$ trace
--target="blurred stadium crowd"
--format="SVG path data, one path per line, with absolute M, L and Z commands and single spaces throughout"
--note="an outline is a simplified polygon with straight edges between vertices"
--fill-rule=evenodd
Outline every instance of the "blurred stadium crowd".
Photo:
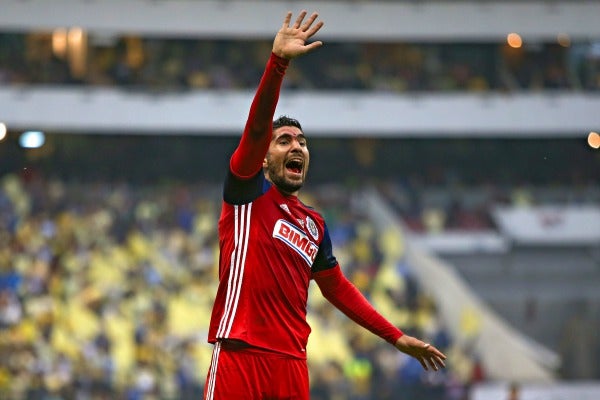
M 8 138 L 0 152 L 0 400 L 195 400 L 200 398 L 212 348 L 206 342 L 206 331 L 216 285 L 218 248 L 216 227 L 221 189 L 215 182 L 214 169 L 231 143 L 221 137 L 215 142 L 189 142 L 175 137 L 147 140 L 122 137 L 117 147 L 111 139 L 54 136 L 45 148 L 21 154 Z M 581 155 L 585 147 L 558 139 L 543 145 L 535 141 L 470 143 L 439 143 L 426 146 L 418 141 L 395 143 L 362 138 L 336 142 L 315 139 L 310 150 L 335 164 L 317 160 L 303 201 L 324 211 L 337 256 L 347 275 L 387 317 L 407 331 L 428 339 L 449 355 L 448 369 L 438 374 L 423 373 L 419 365 L 347 320 L 312 290 L 308 320 L 314 329 L 308 346 L 313 400 L 356 400 L 411 399 L 466 400 L 470 386 L 487 378 L 474 350 L 456 343 L 445 328 L 431 296 L 420 287 L 403 258 L 401 245 L 390 246 L 386 233 L 377 232 L 353 202 L 361 183 L 378 176 L 379 186 L 414 232 L 495 229 L 488 213 L 493 204 L 599 203 L 598 166 Z M 600 87 L 600 44 L 557 42 L 512 48 L 503 43 L 328 43 L 327 52 L 316 52 L 307 60 L 299 59 L 290 69 L 284 85 L 289 89 L 408 92 L 559 90 L 599 91 Z M 57 48 L 52 33 L 0 33 L 0 85 L 86 85 L 148 91 L 211 89 L 254 89 L 262 72 L 271 41 L 143 39 L 138 37 L 87 37 L 83 65 Z M 34 165 L 56 174 L 37 174 Z M 162 154 L 177 154 L 177 159 L 168 159 Z
M 53 159 L 47 165 L 30 160 L 0 177 L 0 398 L 8 400 L 34 400 L 107 399 L 144 400 L 199 399 L 213 348 L 206 343 L 206 330 L 216 285 L 218 248 L 216 231 L 221 186 L 213 181 L 216 162 L 204 153 L 220 156 L 217 146 L 188 143 L 182 147 L 214 167 L 199 166 L 163 141 L 175 142 L 182 139 L 120 139 L 118 147 L 113 139 L 96 138 L 101 141 L 87 145 L 80 161 Z M 360 163 L 352 159 L 355 169 L 340 171 L 315 164 L 315 182 L 309 184 L 301 200 L 322 210 L 327 219 L 336 254 L 347 275 L 385 315 L 405 330 L 429 339 L 449 355 L 448 369 L 440 374 L 423 373 L 418 364 L 349 321 L 326 302 L 312 287 L 308 320 L 313 328 L 309 345 L 313 399 L 423 399 L 468 400 L 470 386 L 487 378 L 475 350 L 455 341 L 444 326 L 432 297 L 420 287 L 403 255 L 403 244 L 376 230 L 355 201 L 362 189 Z M 469 189 L 449 168 L 444 175 L 437 168 L 424 169 L 421 176 L 386 178 L 375 182 L 415 232 L 433 232 L 449 229 L 480 231 L 493 228 L 489 214 L 492 204 L 579 204 L 600 202 L 600 192 L 593 179 L 594 173 L 575 163 L 571 174 L 554 176 L 554 185 L 522 185 L 516 180 L 502 181 L 498 170 L 495 185 L 478 180 Z M 197 181 L 181 179 L 172 171 L 151 170 L 156 150 L 180 156 Z M 128 179 L 123 165 L 139 166 L 152 180 Z M 106 170 L 104 179 L 96 173 L 102 163 L 122 172 L 116 179 Z M 528 157 L 520 158 L 513 151 L 515 174 L 527 164 Z M 348 159 L 347 148 L 331 146 Z M 464 170 L 476 174 L 475 165 L 466 165 Z M 138 152 L 133 151 L 128 141 L 137 142 Z M 379 147 L 395 153 L 393 145 Z M 412 148 L 415 157 L 425 154 Z M 465 331 L 474 328 L 465 320 Z M 325 155 L 318 145 L 315 154 Z M 95 152 L 105 161 L 94 160 Z M 332 176 L 328 182 L 321 175 Z
M 308 60 L 299 59 L 289 71 L 285 84 L 287 89 L 342 90 L 370 90 L 396 92 L 413 91 L 458 91 L 580 90 L 595 91 L 600 89 L 600 43 L 589 42 L 571 43 L 567 37 L 552 43 L 538 42 L 512 48 L 505 43 L 328 43 L 327 52 L 317 52 Z M 56 84 L 115 85 L 143 90 L 230 89 L 253 88 L 262 74 L 265 56 L 270 50 L 270 40 L 207 40 L 87 36 L 80 31 L 82 46 L 74 54 L 67 54 L 65 48 L 57 45 L 57 33 L 37 33 L 25 34 L 0 32 L 0 82 L 7 84 Z
M 122 183 L 71 184 L 34 175 L 7 174 L 1 178 L 0 198 L 0 399 L 103 399 L 199 399 L 212 348 L 205 341 L 212 300 L 216 287 L 217 249 L 218 187 L 182 184 L 148 187 Z M 311 292 L 309 316 L 313 331 L 309 346 L 313 399 L 464 399 L 468 385 L 486 377 L 471 349 L 456 346 L 440 321 L 433 300 L 421 290 L 397 252 L 398 244 L 390 245 L 352 205 L 351 189 L 330 185 L 324 190 L 317 187 L 302 199 L 321 208 L 329 222 L 336 253 L 347 274 L 369 299 L 403 329 L 428 338 L 450 355 L 449 369 L 440 374 L 423 373 L 419 364 L 347 320 L 315 292 Z

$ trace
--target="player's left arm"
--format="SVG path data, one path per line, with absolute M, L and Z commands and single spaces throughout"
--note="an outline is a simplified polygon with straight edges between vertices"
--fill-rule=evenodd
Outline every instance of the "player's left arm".
M 313 278 L 319 287 L 323 296 L 337 308 L 355 322 L 392 344 L 395 344 L 398 339 L 404 335 L 402 331 L 380 315 L 361 293 L 343 274 L 338 263 L 335 267 L 322 271 L 313 274 Z
M 417 359 L 425 370 L 431 369 L 436 370 L 445 367 L 444 361 L 447 357 L 434 346 L 414 337 L 405 334 L 380 314 L 368 301 L 364 296 L 343 274 L 340 268 L 337 264 L 335 267 L 313 274 L 314 279 L 318 285 L 324 297 L 352 320 L 395 346 L 399 350 Z
M 333 248 L 327 225 L 323 221 L 323 237 L 312 267 L 312 277 L 318 285 L 324 297 L 354 321 L 390 343 L 394 344 L 403 335 L 402 331 L 393 325 L 379 314 L 356 287 L 344 276 L 337 260 L 333 254 Z
M 417 359 L 426 371 L 431 367 L 434 371 L 445 366 L 444 361 L 446 357 L 443 353 L 433 346 L 414 337 L 405 334 L 380 314 L 369 302 L 365 297 L 344 275 L 336 259 L 333 255 L 331 241 L 326 225 L 323 238 L 313 266 L 313 278 L 319 287 L 324 297 L 352 320 L 393 345 L 399 350 Z

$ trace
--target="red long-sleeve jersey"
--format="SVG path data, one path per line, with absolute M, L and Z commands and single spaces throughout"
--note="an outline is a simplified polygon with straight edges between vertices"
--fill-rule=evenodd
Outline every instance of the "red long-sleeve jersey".
M 220 339 L 237 339 L 257 347 L 298 358 L 305 358 L 310 328 L 306 320 L 308 291 L 310 280 L 315 279 L 325 297 L 353 320 L 393 344 L 403 333 L 378 314 L 364 297 L 343 275 L 333 254 L 331 242 L 325 221 L 317 211 L 305 205 L 295 196 L 286 196 L 266 180 L 262 170 L 262 164 L 272 136 L 272 121 L 284 75 L 289 61 L 271 54 L 251 106 L 247 122 L 239 145 L 232 156 L 224 188 L 222 208 L 219 224 L 220 254 L 219 263 L 219 285 L 211 317 L 208 340 L 213 343 Z

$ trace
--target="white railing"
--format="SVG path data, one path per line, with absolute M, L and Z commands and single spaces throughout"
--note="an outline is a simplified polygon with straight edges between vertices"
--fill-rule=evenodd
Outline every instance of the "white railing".
M 361 95 L 339 92 L 283 92 L 276 113 L 292 115 L 306 122 L 306 126 L 314 136 L 342 137 L 361 136 L 402 137 L 581 137 L 583 141 L 590 131 L 600 129 L 600 96 L 582 93 L 567 93 L 551 96 L 540 94 L 455 94 L 399 95 L 375 93 Z M 249 91 L 197 91 L 174 94 L 163 94 L 126 91 L 112 88 L 50 87 L 41 86 L 21 87 L 13 86 L 0 89 L 0 120 L 11 129 L 41 129 L 68 132 L 89 131 L 99 133 L 131 132 L 169 134 L 238 134 L 245 121 L 253 93 Z

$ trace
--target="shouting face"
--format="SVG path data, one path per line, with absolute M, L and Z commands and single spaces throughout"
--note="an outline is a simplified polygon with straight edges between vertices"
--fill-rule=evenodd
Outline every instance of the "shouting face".
M 292 126 L 283 126 L 274 130 L 267 154 L 263 165 L 265 169 L 265 176 L 283 193 L 289 195 L 296 195 L 304 183 L 309 163 L 309 153 L 306 140 L 302 132 L 299 128 Z

